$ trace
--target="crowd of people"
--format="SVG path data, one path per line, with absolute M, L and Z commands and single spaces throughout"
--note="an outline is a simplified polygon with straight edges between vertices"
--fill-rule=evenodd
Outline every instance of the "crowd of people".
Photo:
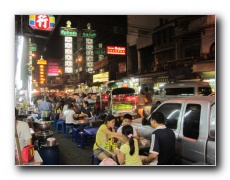
M 51 116 L 56 116 L 52 118 L 60 119 L 64 119 L 62 118 L 65 117 L 67 123 L 71 123 L 72 121 L 77 119 L 79 114 L 81 114 L 88 117 L 92 117 L 94 114 L 94 107 L 91 107 L 89 104 L 91 97 L 89 94 L 87 97 L 87 95 L 83 93 L 78 93 L 80 94 L 75 94 L 71 96 L 57 96 L 54 94 L 51 95 L 47 94 L 39 96 L 37 99 L 34 99 L 34 103 L 37 108 L 38 108 L 38 112 L 41 116 L 42 119 L 48 121 L 51 119 Z
M 114 150 L 118 164 L 123 165 L 173 165 L 175 162 L 175 133 L 164 125 L 164 115 L 160 112 L 157 111 L 151 114 L 150 123 L 152 127 L 156 129 L 152 135 L 150 148 L 147 156 L 139 155 L 138 141 L 140 138 L 140 131 L 132 126 L 132 116 L 129 114 L 125 114 L 121 125 L 115 132 L 115 117 L 111 114 L 105 115 L 101 118 L 105 121 L 98 129 L 93 148 L 94 156 L 102 161 L 109 158 L 115 158 L 101 149 L 100 147 L 111 139 L 115 139 L 119 142 L 120 146 Z M 51 115 L 54 115 L 56 119 L 62 119 L 65 117 L 66 124 L 73 124 L 74 121 L 78 119 L 80 114 L 86 117 L 92 117 L 95 113 L 89 105 L 89 101 L 90 97 L 85 97 L 81 94 L 70 97 L 40 96 L 35 102 L 41 116 L 45 120 L 51 119 Z M 29 126 L 25 124 L 27 122 L 17 121 L 17 116 L 18 112 L 15 108 L 16 129 L 21 148 L 32 143 L 31 139 L 31 135 L 29 131 Z M 151 110 L 152 102 L 152 98 L 148 91 L 148 88 L 142 89 L 138 95 L 138 109 L 141 117 L 144 117 L 143 113 L 143 109 L 149 106 Z M 98 109 L 96 105 L 94 109 Z

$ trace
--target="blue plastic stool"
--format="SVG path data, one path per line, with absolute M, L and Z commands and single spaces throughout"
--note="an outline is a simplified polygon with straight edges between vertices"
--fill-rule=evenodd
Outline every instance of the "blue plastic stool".
M 84 131 L 80 131 L 77 136 L 77 142 L 76 142 L 78 146 L 79 147 L 83 149 L 85 148 L 85 135 Z
M 72 138 L 72 142 L 77 142 L 78 133 L 80 132 L 80 128 L 73 127 Z
M 56 133 L 65 133 L 65 121 L 63 120 L 58 120 L 56 124 Z
M 98 131 L 98 127 L 96 128 L 90 127 L 92 128 L 84 128 L 85 138 L 85 145 L 89 145 L 92 146 L 94 144 L 97 131 Z
M 72 135 L 69 134 L 69 130 L 74 127 L 73 125 L 65 124 L 65 136 L 67 139 Z

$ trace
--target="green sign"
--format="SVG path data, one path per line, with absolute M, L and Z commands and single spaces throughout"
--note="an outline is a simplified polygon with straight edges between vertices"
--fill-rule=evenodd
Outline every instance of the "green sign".
M 61 27 L 60 30 L 60 35 L 63 36 L 68 36 L 77 37 L 77 29 L 75 28 L 71 28 Z
M 30 44 L 29 48 L 31 52 L 32 51 L 36 51 L 37 47 L 37 45 L 35 44 Z
M 83 37 L 88 38 L 95 38 L 96 37 L 96 33 L 92 32 L 94 33 L 88 32 L 83 32 Z
M 97 48 L 94 52 L 96 53 L 94 54 L 105 55 L 106 53 L 104 48 Z

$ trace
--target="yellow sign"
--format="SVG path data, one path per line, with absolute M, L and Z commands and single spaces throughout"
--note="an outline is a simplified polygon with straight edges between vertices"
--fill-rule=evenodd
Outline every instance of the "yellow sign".
M 39 60 L 38 59 L 37 64 L 42 64 L 46 65 L 47 64 L 47 60 Z

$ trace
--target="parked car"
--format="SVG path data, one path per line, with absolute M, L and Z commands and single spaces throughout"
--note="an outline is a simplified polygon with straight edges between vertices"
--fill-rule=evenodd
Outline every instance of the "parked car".
M 199 97 L 195 97 L 174 99 L 165 101 L 153 111 L 160 111 L 164 114 L 165 118 L 165 125 L 173 130 L 175 134 L 176 138 L 176 164 L 181 165 L 190 165 L 195 164 L 212 165 L 216 165 L 216 143 L 215 139 L 216 131 L 216 111 L 215 96 L 203 96 Z M 140 135 L 150 140 L 152 134 L 155 129 L 150 126 L 149 120 L 151 116 L 151 114 L 148 118 L 133 120 L 132 125 L 137 127 L 140 131 Z

